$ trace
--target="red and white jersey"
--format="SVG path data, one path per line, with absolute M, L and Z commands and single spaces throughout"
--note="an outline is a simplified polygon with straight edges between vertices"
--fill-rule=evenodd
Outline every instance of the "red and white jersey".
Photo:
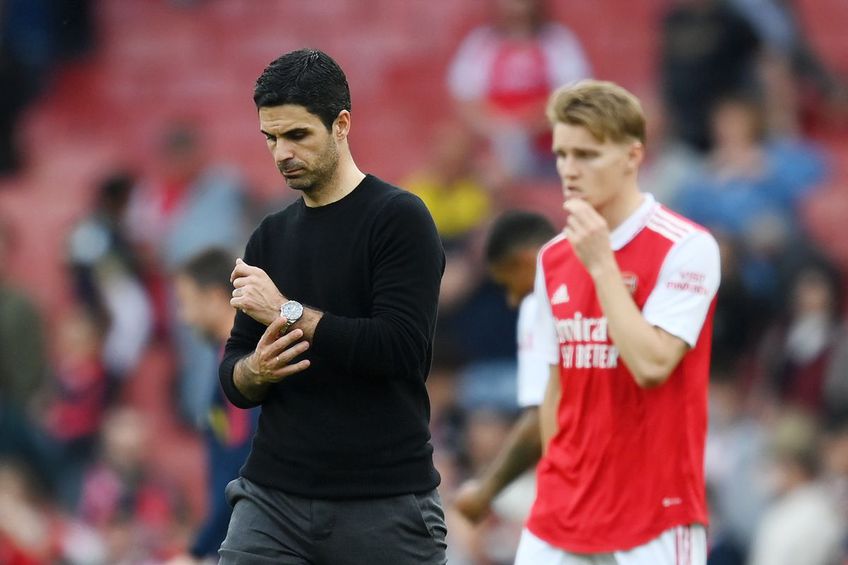
M 544 105 L 551 90 L 559 86 L 590 76 L 591 70 L 579 41 L 572 32 L 560 24 L 550 23 L 543 26 L 537 36 L 529 40 L 518 40 L 507 38 L 492 26 L 482 26 L 472 30 L 463 42 L 450 66 L 448 77 L 448 89 L 457 100 L 485 100 L 507 114 L 512 114 L 540 104 Z
M 639 208 L 609 236 L 624 282 L 648 322 L 684 340 L 691 347 L 664 385 L 651 389 L 640 388 L 623 362 L 608 331 L 607 320 L 597 298 L 593 281 L 564 236 L 555 238 L 539 251 L 535 294 L 540 297 L 535 335 L 537 350 L 551 364 L 559 364 L 562 395 L 557 412 L 558 429 L 538 467 L 537 496 L 527 526 L 532 533 L 551 544 L 579 554 L 625 550 L 648 542 L 673 526 L 708 523 L 704 477 L 708 377 L 714 304 L 720 278 L 718 244 L 705 229 L 667 210 L 647 194 Z
M 539 406 L 542 402 L 550 373 L 548 360 L 537 351 L 537 341 L 534 335 L 537 316 L 536 312 L 538 301 L 534 293 L 531 293 L 522 300 L 519 309 L 517 327 L 517 363 L 518 367 L 517 376 L 517 397 L 518 405 L 523 408 Z

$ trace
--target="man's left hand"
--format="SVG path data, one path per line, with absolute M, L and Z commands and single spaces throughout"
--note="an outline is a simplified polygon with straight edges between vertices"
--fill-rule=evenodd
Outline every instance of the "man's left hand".
M 280 316 L 280 307 L 286 300 L 263 269 L 247 264 L 239 257 L 230 278 L 234 288 L 230 304 L 259 322 L 267 326 Z
M 568 215 L 564 232 L 579 259 L 593 277 L 600 273 L 607 267 L 615 265 L 615 259 L 611 248 L 609 228 L 605 219 L 589 204 L 581 199 L 573 198 L 565 201 L 564 208 Z

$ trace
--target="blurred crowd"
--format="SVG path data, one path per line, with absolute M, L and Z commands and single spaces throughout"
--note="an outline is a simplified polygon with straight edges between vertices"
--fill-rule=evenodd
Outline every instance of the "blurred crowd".
M 722 277 L 715 320 L 706 467 L 712 514 L 710 565 L 843 565 L 848 563 L 848 327 L 844 298 L 846 273 L 812 240 L 802 210 L 813 193 L 832 178 L 832 157 L 815 135 L 822 127 L 848 129 L 848 92 L 843 78 L 823 63 L 809 42 L 789 0 L 669 0 L 659 22 L 656 89 L 641 94 L 649 122 L 648 160 L 639 186 L 662 202 L 709 228 L 721 243 Z M 173 388 L 161 401 L 200 444 L 217 388 L 217 350 L 176 318 L 173 273 L 188 260 L 210 247 L 224 247 L 238 257 L 253 225 L 281 202 L 257 199 L 237 168 L 208 162 L 195 124 L 177 121 L 162 128 L 155 166 L 142 172 L 117 167 L 100 178 L 90 210 L 66 234 L 65 268 L 73 300 L 52 327 L 26 289 L 13 286 L 2 269 L 17 250 L 17 227 L 0 215 L 0 564 L 162 563 L 186 551 L 209 503 L 192 505 L 183 486 L 205 475 L 202 469 L 185 469 L 182 477 L 162 469 L 148 454 L 159 438 L 151 436 L 151 416 L 126 392 L 152 351 L 167 353 Z M 430 152 L 406 178 L 391 179 L 422 197 L 433 216 L 449 257 L 442 287 L 433 369 L 428 382 L 432 409 L 431 429 L 448 517 L 449 562 L 458 565 L 511 564 L 524 518 L 535 494 L 533 473 L 526 474 L 499 497 L 491 517 L 474 527 L 449 508 L 454 489 L 493 460 L 516 416 L 515 312 L 486 273 L 482 245 L 491 220 L 503 210 L 523 208 L 542 212 L 560 227 L 564 219 L 543 106 L 555 86 L 592 76 L 600 62 L 590 60 L 580 41 L 586 31 L 551 18 L 543 0 L 490 0 L 490 18 L 458 39 L 454 58 L 444 70 L 445 88 L 454 102 L 431 132 Z M 89 8 L 73 14 L 80 24 L 57 35 L 50 23 L 81 2 L 0 2 L 0 83 L 22 88 L 0 88 L 0 174 L 15 175 L 27 162 L 14 143 L 21 109 L 60 59 L 91 50 Z M 32 51 L 33 37 L 42 38 L 45 51 Z

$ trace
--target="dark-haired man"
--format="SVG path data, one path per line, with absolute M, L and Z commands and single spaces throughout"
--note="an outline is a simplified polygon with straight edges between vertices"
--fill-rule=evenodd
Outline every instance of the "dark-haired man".
M 167 565 L 188 565 L 214 558 L 226 534 L 231 511 L 224 496 L 224 490 L 229 481 L 237 477 L 240 468 L 250 451 L 250 441 L 256 427 L 257 411 L 240 410 L 227 402 L 220 388 L 216 386 L 205 427 L 207 458 L 207 511 L 206 518 L 196 534 L 186 555 L 172 559 Z M 233 324 L 234 312 L 229 303 L 232 287 L 229 277 L 233 260 L 229 252 L 220 248 L 209 248 L 192 257 L 179 267 L 174 279 L 180 319 L 219 350 L 227 339 Z
M 347 145 L 351 124 L 349 89 L 345 75 L 333 59 L 318 50 L 300 50 L 283 55 L 266 67 L 253 90 L 261 129 L 275 163 L 290 188 L 302 192 L 302 197 L 285 209 L 266 218 L 255 231 L 232 273 L 234 288 L 231 304 L 239 310 L 219 371 L 228 398 L 239 407 L 262 406 L 259 428 L 240 478 L 228 485 L 227 494 L 235 509 L 221 550 L 221 563 L 432 564 L 445 562 L 445 527 L 428 428 L 429 404 L 424 382 L 429 371 L 440 281 L 444 266 L 444 253 L 431 217 L 420 199 L 359 170 Z
M 454 501 L 455 508 L 472 523 L 479 523 L 489 513 L 492 502 L 503 489 L 538 461 L 541 454 L 541 437 L 538 408 L 544 396 L 549 370 L 546 360 L 534 352 L 533 327 L 535 320 L 536 299 L 533 294 L 536 266 L 536 256 L 541 246 L 556 235 L 556 231 L 548 219 L 536 213 L 523 211 L 509 211 L 500 216 L 491 227 L 486 244 L 486 260 L 491 278 L 503 287 L 511 307 L 519 307 L 517 335 L 518 363 L 518 403 L 524 411 L 514 425 L 501 450 L 479 478 L 469 480 L 460 488 Z

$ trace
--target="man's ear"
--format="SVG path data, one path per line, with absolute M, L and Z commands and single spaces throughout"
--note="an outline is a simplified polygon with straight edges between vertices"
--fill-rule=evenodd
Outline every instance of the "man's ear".
M 332 133 L 335 138 L 340 141 L 346 138 L 349 134 L 351 122 L 351 113 L 347 110 L 342 110 L 339 114 L 334 122 L 332 129 Z
M 645 148 L 643 143 L 637 141 L 630 144 L 627 155 L 627 162 L 626 167 L 628 172 L 636 173 L 644 160 L 645 152 Z

